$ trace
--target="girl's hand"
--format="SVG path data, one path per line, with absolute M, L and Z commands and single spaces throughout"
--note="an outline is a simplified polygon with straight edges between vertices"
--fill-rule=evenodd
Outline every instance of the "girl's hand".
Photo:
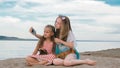
M 29 32 L 32 33 L 32 31 L 33 27 L 30 27 Z
M 44 50 L 44 48 L 39 48 L 40 50 Z
M 33 27 L 30 27 L 29 32 L 33 35 L 39 39 L 43 36 L 41 35 L 36 33 L 36 32 Z
M 32 26 L 29 30 L 29 32 L 33 34 L 34 35 L 36 35 L 36 32 L 33 28 Z
M 57 38 L 55 38 L 55 42 L 57 43 L 61 43 L 63 41 Z

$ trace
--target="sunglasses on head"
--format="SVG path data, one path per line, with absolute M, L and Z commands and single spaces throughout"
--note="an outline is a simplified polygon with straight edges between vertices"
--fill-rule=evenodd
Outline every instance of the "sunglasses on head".
M 59 15 L 60 18 L 61 16 L 62 20 L 64 20 L 66 19 L 66 16 L 63 15 Z

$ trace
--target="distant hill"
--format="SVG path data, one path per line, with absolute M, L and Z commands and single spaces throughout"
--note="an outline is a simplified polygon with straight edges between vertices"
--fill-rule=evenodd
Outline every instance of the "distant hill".
M 38 41 L 38 39 L 27 39 L 15 37 L 2 36 L 0 36 L 0 40 L 4 40 L 15 41 Z M 75 40 L 78 42 L 120 42 L 119 40 Z
M 37 39 L 26 39 L 15 37 L 2 36 L 0 36 L 0 40 L 14 40 L 27 41 L 37 41 Z

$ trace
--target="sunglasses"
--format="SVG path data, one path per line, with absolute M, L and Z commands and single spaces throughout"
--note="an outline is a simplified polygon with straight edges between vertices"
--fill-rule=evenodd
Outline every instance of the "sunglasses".
M 63 15 L 59 15 L 60 18 L 61 16 L 62 20 L 64 20 L 66 19 L 66 16 Z

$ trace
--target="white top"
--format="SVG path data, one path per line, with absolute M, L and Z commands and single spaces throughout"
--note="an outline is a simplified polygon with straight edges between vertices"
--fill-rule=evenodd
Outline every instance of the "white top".
M 78 47 L 76 43 L 75 37 L 72 31 L 69 31 L 67 39 L 67 42 L 73 42 L 74 44 L 74 49 L 78 51 L 76 52 L 79 52 Z M 58 44 L 59 46 L 58 45 L 59 51 L 59 53 L 69 50 L 70 48 L 62 44 Z
M 67 38 L 67 42 L 73 42 L 74 44 L 74 49 L 76 49 L 79 53 L 78 45 L 77 45 L 75 37 L 72 31 L 69 31 L 68 37 Z

